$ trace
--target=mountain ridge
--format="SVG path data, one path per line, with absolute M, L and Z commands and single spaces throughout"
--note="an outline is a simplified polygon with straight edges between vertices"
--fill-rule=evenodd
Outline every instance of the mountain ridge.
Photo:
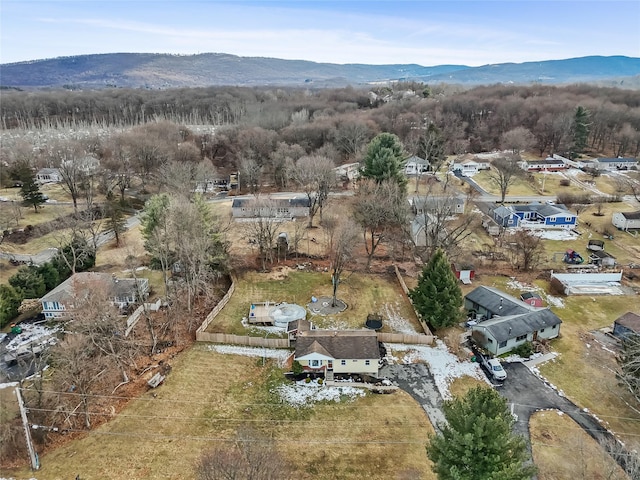
M 3 87 L 36 88 L 102 88 L 106 87 L 153 88 L 199 87 L 225 85 L 252 86 L 279 85 L 283 86 L 312 85 L 321 87 L 396 81 L 418 81 L 428 83 L 456 83 L 470 85 L 505 83 L 519 84 L 536 83 L 557 84 L 583 82 L 615 81 L 640 75 L 640 58 L 621 56 L 592 56 L 532 62 L 491 64 L 475 67 L 460 65 L 446 65 L 424 66 L 417 64 L 398 64 L 376 65 L 357 63 L 342 64 L 313 62 L 305 60 L 288 60 L 269 57 L 244 57 L 223 53 L 205 53 L 190 55 L 154 53 L 109 53 L 81 55 L 0 64 L 0 83 Z

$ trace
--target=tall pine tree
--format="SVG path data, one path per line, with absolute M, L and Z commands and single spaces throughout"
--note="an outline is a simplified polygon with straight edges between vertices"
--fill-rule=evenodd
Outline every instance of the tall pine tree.
M 443 409 L 447 424 L 440 425 L 441 433 L 431 436 L 427 449 L 427 455 L 433 463 L 433 469 L 439 480 L 530 480 L 537 470 L 530 460 L 524 438 L 513 434 L 512 429 L 515 420 L 510 413 L 505 400 L 495 390 L 485 387 L 477 387 L 470 390 L 466 395 L 444 403 Z
M 581 106 L 578 106 L 575 111 L 572 128 L 573 140 L 572 150 L 574 155 L 577 154 L 583 153 L 586 147 L 590 129 L 589 118 L 590 115 L 588 110 Z
M 417 311 L 426 322 L 436 329 L 454 325 L 461 319 L 462 295 L 458 282 L 451 268 L 445 253 L 439 248 L 424 268 L 419 278 L 417 287 L 410 291 L 409 295 Z
M 44 203 L 45 203 L 45 197 L 40 191 L 39 187 L 35 180 L 32 176 L 27 176 L 22 179 L 23 183 L 20 192 L 21 197 L 22 195 L 24 206 L 33 206 L 36 213 L 38 212 L 38 207 Z
M 399 184 L 402 188 L 406 187 L 407 180 L 404 174 L 404 156 L 403 147 L 399 139 L 396 135 L 389 133 L 381 133 L 374 138 L 368 145 L 366 154 L 363 160 L 363 166 L 361 172 L 361 177 L 374 179 L 378 184 L 385 180 L 391 180 Z

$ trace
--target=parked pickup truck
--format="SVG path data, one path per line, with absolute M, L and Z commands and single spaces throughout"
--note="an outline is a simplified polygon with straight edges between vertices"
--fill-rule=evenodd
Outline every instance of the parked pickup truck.
M 499 360 L 495 358 L 489 358 L 482 356 L 482 364 L 483 366 L 491 376 L 494 380 L 502 382 L 507 378 L 507 373 L 503 368 Z

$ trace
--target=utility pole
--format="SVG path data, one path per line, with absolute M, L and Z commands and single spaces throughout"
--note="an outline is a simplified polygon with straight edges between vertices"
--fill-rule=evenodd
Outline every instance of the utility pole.
M 31 462 L 31 468 L 34 470 L 38 470 L 40 466 L 38 457 L 33 445 L 32 439 L 30 431 L 25 407 L 23 401 L 20 387 L 16 387 L 15 392 L 17 397 L 22 420 L 25 433 L 26 441 Z

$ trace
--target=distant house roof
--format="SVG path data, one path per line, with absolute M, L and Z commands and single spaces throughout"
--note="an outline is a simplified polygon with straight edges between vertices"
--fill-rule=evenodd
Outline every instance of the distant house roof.
M 513 205 L 512 207 L 514 211 L 519 212 L 536 212 L 544 217 L 548 217 L 556 215 L 567 216 L 575 216 L 563 205 L 559 204 L 553 205 L 537 203 L 533 203 L 526 205 Z
M 105 293 L 111 298 L 124 297 L 137 292 L 136 279 L 118 279 L 107 273 L 91 272 L 81 272 L 73 275 L 41 298 L 41 302 L 55 302 L 64 303 L 72 301 L 84 292 L 87 293 L 91 290 L 104 289 Z
M 296 341 L 295 357 L 299 358 L 312 353 L 318 353 L 336 359 L 378 359 L 380 355 L 376 332 L 369 330 L 309 330 L 300 332 Z
M 625 219 L 630 220 L 640 220 L 640 210 L 633 212 L 621 212 L 621 214 Z
M 599 158 L 598 157 L 597 162 L 602 163 L 636 163 L 639 161 L 637 159 L 628 157 L 622 158 L 624 157 L 615 157 L 611 158 Z
M 429 163 L 428 161 L 420 157 L 414 155 L 410 157 L 405 160 L 406 163 L 425 164 L 425 165 Z
M 287 326 L 287 334 L 295 331 L 299 332 L 311 330 L 311 324 L 308 320 L 302 319 L 290 321 Z
M 58 175 L 60 174 L 60 170 L 56 168 L 41 168 L 37 173 L 37 175 L 49 175 L 54 174 Z
M 270 204 L 276 207 L 284 205 L 295 207 L 310 207 L 310 200 L 305 197 L 296 197 L 289 199 L 277 198 L 273 198 L 268 200 L 264 207 L 268 207 Z M 240 208 L 248 206 L 256 206 L 256 198 L 234 198 L 232 202 L 232 208 Z
M 623 326 L 636 333 L 640 333 L 640 315 L 632 312 L 627 312 L 615 320 L 616 324 Z
M 427 209 L 425 210 L 438 209 L 442 209 L 443 207 L 447 207 L 455 209 L 458 205 L 464 205 L 465 201 L 465 196 L 455 196 L 447 195 L 449 196 L 430 195 L 428 196 L 416 196 L 409 199 L 410 204 L 418 210 Z
M 512 296 L 492 287 L 483 286 L 479 286 L 464 297 L 496 315 L 505 316 L 528 313 L 536 308 Z
M 551 310 L 544 308 L 517 315 L 495 317 L 489 320 L 483 321 L 477 325 L 488 330 L 498 343 L 502 342 L 540 330 L 544 328 L 563 323 Z
M 549 158 L 542 160 L 538 160 L 526 161 L 525 163 L 528 165 L 556 165 L 561 164 L 565 165 L 563 161 L 559 159 L 550 159 Z

